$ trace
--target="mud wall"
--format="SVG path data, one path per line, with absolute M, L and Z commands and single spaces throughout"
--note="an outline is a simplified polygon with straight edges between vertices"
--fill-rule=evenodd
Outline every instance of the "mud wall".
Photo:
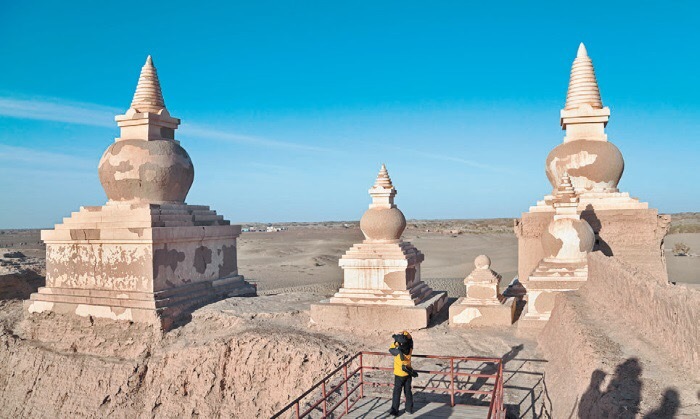
M 546 387 L 551 404 L 551 417 L 576 417 L 585 418 L 618 417 L 633 418 L 641 412 L 657 409 L 658 417 L 673 417 L 673 405 L 657 407 L 663 391 L 672 396 L 676 393 L 668 385 L 684 388 L 683 380 L 700 375 L 700 330 L 697 325 L 700 318 L 700 292 L 686 287 L 669 284 L 633 267 L 616 257 L 606 257 L 600 251 L 589 254 L 589 277 L 587 283 L 577 291 L 559 293 L 550 319 L 539 337 L 539 346 L 548 361 L 545 376 Z M 661 372 L 654 364 L 672 363 L 675 372 L 670 374 Z M 696 397 L 692 384 L 685 387 L 691 394 L 683 394 L 687 403 L 692 404 Z M 644 360 L 636 359 L 643 353 L 647 354 Z M 599 390 L 607 384 L 606 391 Z M 678 376 L 687 373 L 687 377 Z
M 591 253 L 589 257 L 589 278 L 587 284 L 579 290 L 583 297 L 598 309 L 613 313 L 653 344 L 657 346 L 675 362 L 681 363 L 697 375 L 700 373 L 700 291 L 682 286 L 670 284 L 653 277 L 641 269 L 637 269 L 617 258 L 606 257 L 599 253 Z

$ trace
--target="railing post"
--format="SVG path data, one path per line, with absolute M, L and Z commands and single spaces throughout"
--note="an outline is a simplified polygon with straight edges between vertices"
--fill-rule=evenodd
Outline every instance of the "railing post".
M 345 380 L 344 385 L 345 405 L 345 414 L 347 415 L 349 412 L 349 406 L 348 385 L 348 374 L 347 363 L 343 367 Z
M 327 400 L 326 385 L 325 378 L 322 382 L 322 387 L 323 403 L 322 407 L 323 411 L 323 417 L 325 418 L 327 415 Z
M 361 352 L 360 354 L 359 360 L 360 364 L 360 398 L 364 398 L 364 372 L 363 355 Z
M 504 418 L 505 418 L 504 394 L 503 379 L 503 363 L 502 360 L 499 364 L 499 395 L 500 409 Z
M 297 418 L 298 419 L 300 418 L 300 411 L 299 402 L 297 401 L 295 405 L 296 416 Z
M 454 384 L 455 386 L 454 379 L 454 358 L 450 358 L 451 380 L 451 406 L 454 407 L 455 405 L 455 391 Z

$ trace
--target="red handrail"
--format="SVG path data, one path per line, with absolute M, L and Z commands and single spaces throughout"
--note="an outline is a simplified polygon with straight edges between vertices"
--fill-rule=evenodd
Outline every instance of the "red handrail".
M 322 403 L 323 418 L 328 418 L 340 405 L 345 404 L 344 412 L 340 413 L 338 418 L 348 414 L 352 408 L 364 395 L 364 385 L 393 387 L 392 383 L 379 383 L 365 382 L 365 370 L 393 371 L 393 368 L 368 366 L 365 361 L 366 355 L 392 357 L 388 352 L 372 352 L 364 351 L 354 355 L 313 386 L 274 415 L 273 419 L 294 408 L 295 418 L 300 419 L 306 417 Z M 417 372 L 435 375 L 450 376 L 450 388 L 419 386 L 414 387 L 417 389 L 437 391 L 449 391 L 451 404 L 455 407 L 455 394 L 475 394 L 491 396 L 488 413 L 488 419 L 501 419 L 505 417 L 503 390 L 503 364 L 500 358 L 427 355 L 413 355 L 412 358 L 419 358 L 445 360 L 450 360 L 450 372 L 415 369 Z M 455 388 L 455 383 L 458 377 L 471 377 L 491 379 L 495 380 L 492 391 L 474 390 L 459 390 Z M 495 374 L 466 373 L 455 370 L 455 361 L 473 361 L 496 364 L 498 369 Z M 300 402 L 320 386 L 322 391 L 321 398 L 310 405 L 305 411 L 301 412 Z M 328 398 L 337 392 L 342 386 L 344 391 L 340 400 L 328 410 Z M 338 383 L 328 393 L 326 386 L 342 369 L 343 375 Z M 349 390 L 348 382 L 359 373 L 359 383 Z M 353 370 L 348 368 L 354 360 L 359 360 L 359 367 Z M 350 398 L 359 388 L 359 397 L 351 403 Z

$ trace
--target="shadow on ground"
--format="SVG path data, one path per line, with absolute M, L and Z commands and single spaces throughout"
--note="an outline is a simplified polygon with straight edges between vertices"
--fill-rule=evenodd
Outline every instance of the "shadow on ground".
M 11 300 L 15 299 L 22 300 L 29 299 L 31 294 L 37 292 L 38 288 L 45 286 L 45 277 L 42 276 L 32 271 L 27 271 L 27 272 L 4 275 L 0 275 L 0 300 Z
M 638 417 L 640 413 L 640 406 L 642 399 L 642 366 L 637 358 L 631 357 L 616 367 L 614 374 L 603 390 L 603 385 L 607 377 L 607 373 L 599 369 L 592 372 L 589 386 L 579 400 L 574 409 L 578 408 L 578 419 L 594 419 L 604 417 L 612 417 L 625 419 Z M 680 395 L 677 389 L 669 386 L 661 396 L 659 406 L 641 417 L 645 419 L 654 419 L 673 418 L 680 407 Z M 573 417 L 573 413 L 568 417 Z

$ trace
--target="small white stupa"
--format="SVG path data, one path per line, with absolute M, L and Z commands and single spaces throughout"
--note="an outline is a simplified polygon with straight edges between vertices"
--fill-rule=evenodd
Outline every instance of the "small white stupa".
M 339 263 L 344 272 L 344 285 L 329 301 L 312 305 L 311 316 L 313 322 L 336 327 L 359 327 L 388 330 L 415 329 L 427 327 L 429 320 L 444 306 L 447 297 L 445 292 L 435 292 L 422 281 L 420 275 L 420 265 L 425 256 L 410 243 L 400 239 L 406 225 L 405 217 L 393 202 L 397 192 L 383 164 L 374 185 L 369 191 L 372 201 L 359 223 L 365 239 L 362 243 L 356 244 L 343 255 Z
M 578 210 L 579 199 L 572 184 L 569 176 L 565 173 L 562 177 L 553 202 L 555 214 L 547 229 L 541 237 L 541 243 L 545 256 L 528 279 L 527 292 L 528 301 L 524 319 L 529 320 L 548 320 L 554 304 L 555 293 L 559 292 L 576 290 L 584 284 L 588 277 L 587 256 L 594 249 L 595 235 L 590 225 L 582 219 Z
M 491 269 L 491 259 L 485 255 L 480 255 L 475 258 L 473 271 L 465 278 L 466 296 L 459 299 L 449 307 L 450 317 L 450 325 L 470 324 L 475 325 L 512 325 L 516 306 L 514 297 L 506 298 L 500 291 L 501 276 Z

